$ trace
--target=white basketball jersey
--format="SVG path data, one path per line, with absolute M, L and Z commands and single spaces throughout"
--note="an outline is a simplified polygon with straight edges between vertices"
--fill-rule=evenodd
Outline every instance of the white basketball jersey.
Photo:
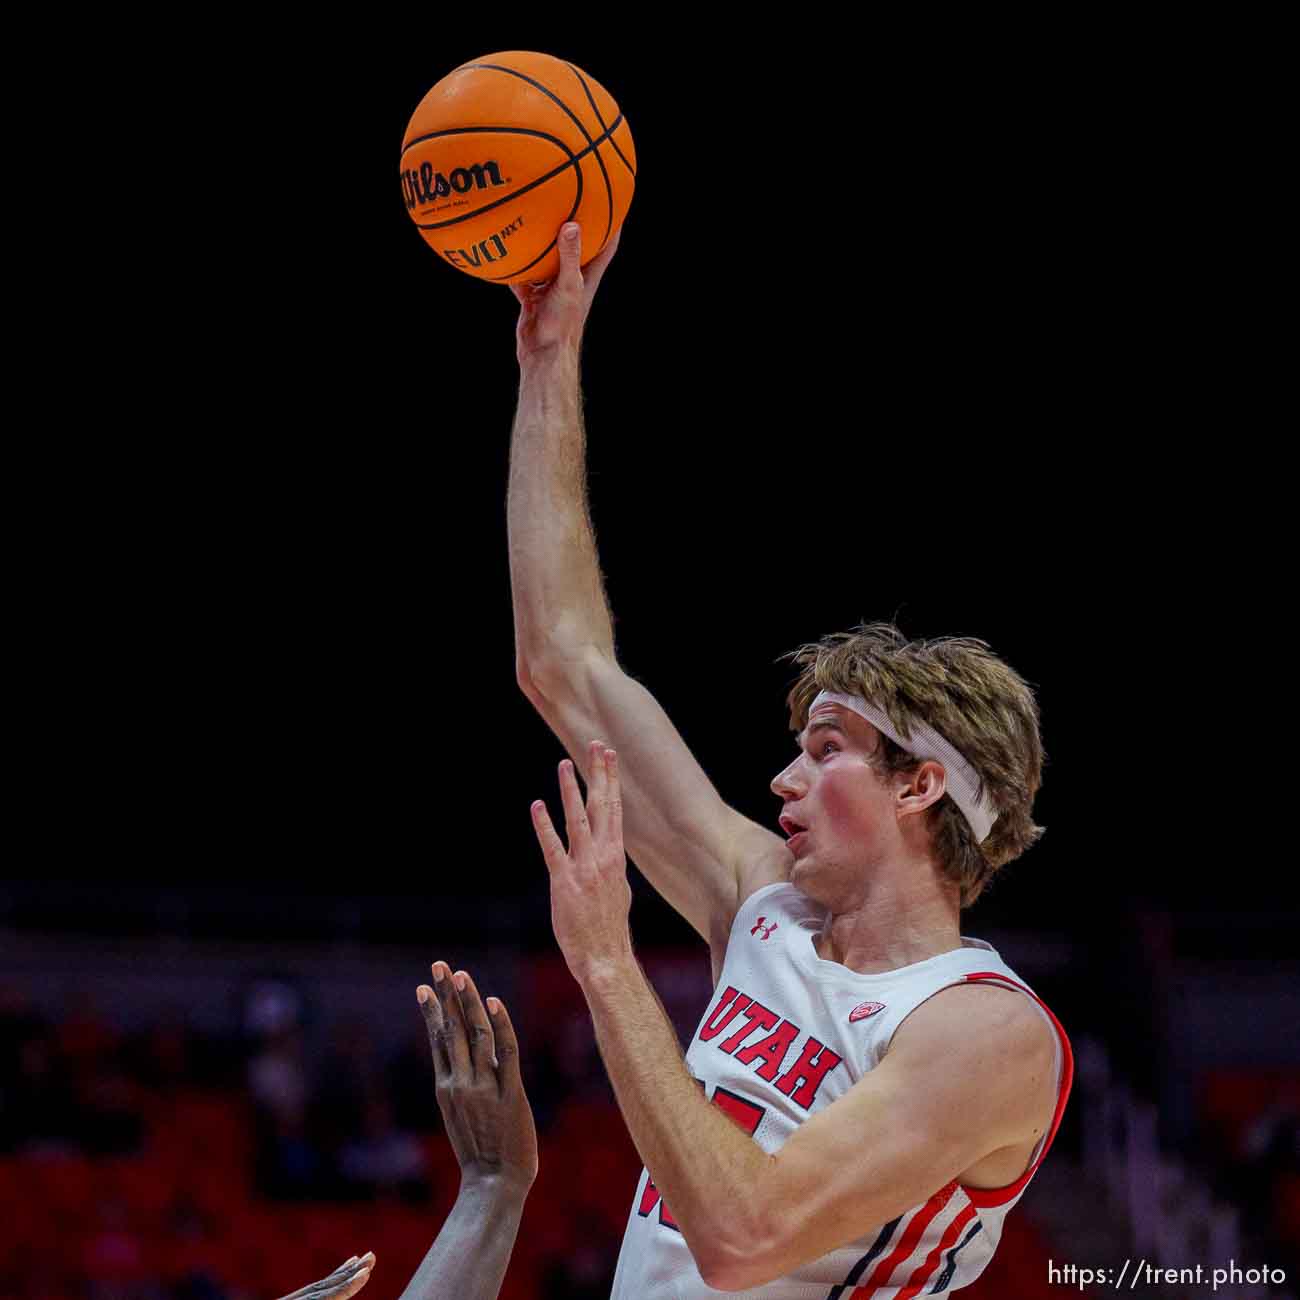
M 979 1190 L 953 1182 L 896 1219 L 768 1284 L 741 1292 L 723 1293 L 704 1283 L 682 1235 L 646 1170 L 641 1175 L 621 1250 L 611 1300 L 685 1300 L 729 1294 L 760 1300 L 907 1300 L 920 1295 L 941 1296 L 973 1282 L 996 1250 L 1004 1217 L 1019 1198 L 1050 1145 L 1060 1121 L 1072 1079 L 1072 1054 L 1061 1025 L 986 942 L 964 938 L 960 949 L 890 971 L 865 975 L 819 957 L 813 943 L 825 911 L 787 882 L 760 888 L 743 903 L 734 920 L 718 985 L 686 1054 L 686 1065 L 710 1097 L 770 1155 L 780 1149 L 804 1119 L 832 1104 L 882 1060 L 896 1029 L 911 1011 L 943 988 L 970 982 L 990 982 L 1023 991 L 1055 1029 L 1058 1100 L 1050 1129 L 1039 1142 L 1026 1173 L 1007 1188 Z

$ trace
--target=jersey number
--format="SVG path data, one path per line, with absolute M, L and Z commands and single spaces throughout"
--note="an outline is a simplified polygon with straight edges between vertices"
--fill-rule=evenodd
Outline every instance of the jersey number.
M 711 1101 L 728 1115 L 744 1132 L 753 1137 L 765 1113 L 765 1108 L 745 1098 L 739 1096 L 721 1087 L 716 1087 Z M 638 1207 L 638 1215 L 646 1217 L 658 1206 L 660 1223 L 677 1231 L 681 1231 L 653 1181 L 648 1179 Z

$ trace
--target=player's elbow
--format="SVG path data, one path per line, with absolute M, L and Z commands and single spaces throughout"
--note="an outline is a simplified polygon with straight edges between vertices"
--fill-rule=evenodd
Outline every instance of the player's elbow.
M 538 677 L 534 670 L 532 662 L 520 652 L 516 653 L 516 681 L 519 688 L 524 695 L 534 707 L 540 707 L 543 698 L 541 693 Z
M 718 1248 L 704 1259 L 697 1259 L 697 1266 L 705 1283 L 716 1290 L 726 1292 L 738 1292 L 764 1285 L 779 1276 L 763 1268 L 760 1258 L 748 1253 L 739 1253 Z
M 611 661 L 597 645 L 576 641 L 557 642 L 542 649 L 527 650 L 521 646 L 516 649 L 516 681 L 522 692 L 537 709 L 545 715 L 548 707 L 562 706 L 570 702 L 594 699 L 598 695 Z
M 741 1291 L 764 1285 L 781 1276 L 781 1270 L 776 1267 L 774 1254 L 763 1246 L 764 1236 L 756 1223 L 750 1223 L 741 1231 L 730 1234 L 715 1233 L 708 1249 L 693 1251 L 702 1279 L 716 1290 L 727 1292 Z
M 573 667 L 559 654 L 527 654 L 517 650 L 516 657 L 516 680 L 519 688 L 535 709 L 546 716 L 548 705 L 564 698 L 572 689 Z
M 755 1285 L 751 1280 L 743 1261 L 727 1256 L 720 1252 L 715 1252 L 708 1257 L 696 1260 L 702 1280 L 710 1287 L 716 1290 L 726 1292 L 737 1292 Z
M 787 1275 L 792 1269 L 816 1256 L 808 1239 L 809 1219 L 796 1210 L 802 1190 L 776 1180 L 777 1158 L 769 1155 L 768 1178 L 753 1181 L 742 1204 L 732 1204 L 724 1219 L 715 1218 L 708 1251 L 700 1251 L 687 1239 L 704 1282 L 723 1292 L 744 1291 L 764 1286 Z

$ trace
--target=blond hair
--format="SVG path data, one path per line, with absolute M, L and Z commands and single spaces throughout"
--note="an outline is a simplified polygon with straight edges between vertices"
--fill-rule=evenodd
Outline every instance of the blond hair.
M 823 690 L 861 696 L 883 710 L 903 738 L 910 736 L 913 723 L 926 723 L 951 743 L 974 769 L 999 816 L 987 838 L 979 844 L 967 820 L 947 793 L 926 811 L 936 863 L 945 877 L 959 886 L 961 908 L 974 903 L 999 868 L 1019 856 L 1042 836 L 1044 828 L 1033 823 L 1031 812 L 1045 757 L 1039 732 L 1039 710 L 1030 686 L 980 639 L 952 637 L 910 641 L 893 623 L 875 622 L 804 645 L 786 656 L 804 669 L 788 694 L 791 728 L 797 732 L 804 728 L 812 701 Z M 922 762 L 882 734 L 874 765 L 885 772 L 908 771 Z

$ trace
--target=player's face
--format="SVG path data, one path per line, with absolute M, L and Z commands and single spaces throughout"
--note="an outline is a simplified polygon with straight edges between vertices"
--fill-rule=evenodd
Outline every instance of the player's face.
M 790 880 L 821 901 L 829 903 L 846 890 L 865 883 L 866 871 L 897 834 L 890 788 L 869 762 L 880 742 L 880 733 L 868 722 L 838 705 L 823 704 L 812 714 L 799 738 L 800 751 L 792 763 L 772 781 L 771 789 L 784 801 L 780 822 L 795 860 Z

